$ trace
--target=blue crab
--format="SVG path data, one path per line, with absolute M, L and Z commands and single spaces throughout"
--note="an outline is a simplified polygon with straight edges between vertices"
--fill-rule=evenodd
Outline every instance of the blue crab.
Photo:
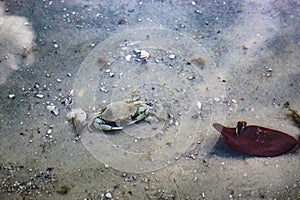
M 97 129 L 100 129 L 104 131 L 111 131 L 122 130 L 124 126 L 133 124 L 142 120 L 146 118 L 150 113 L 156 115 L 150 102 L 133 100 L 129 100 L 125 101 L 121 101 L 113 102 L 103 108 L 98 112 L 93 115 L 88 121 L 89 130 L 92 125 Z

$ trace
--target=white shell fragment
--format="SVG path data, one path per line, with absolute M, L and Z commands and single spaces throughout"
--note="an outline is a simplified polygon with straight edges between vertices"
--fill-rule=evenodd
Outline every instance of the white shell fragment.
M 150 52 L 149 54 L 146 50 L 142 50 L 136 49 L 132 52 L 134 53 L 134 57 L 138 58 L 136 59 L 140 59 L 147 60 L 150 56 Z M 129 60 L 129 57 L 128 58 Z
M 72 121 L 74 125 L 77 132 L 80 132 L 82 129 L 86 124 L 87 115 L 85 111 L 84 110 L 80 108 L 75 108 L 77 109 L 74 109 L 66 115 L 67 119 Z
M 214 97 L 216 98 L 213 98 L 215 102 L 219 102 L 221 99 L 218 97 Z
M 47 108 L 48 111 L 52 112 L 56 107 L 55 105 L 48 105 Z
M 110 199 L 112 199 L 112 194 L 110 192 L 106 192 L 108 193 L 105 193 L 105 198 Z
M 58 114 L 59 116 L 59 109 L 57 107 L 51 112 L 55 113 L 53 114 L 57 116 Z
M 175 54 L 171 54 L 170 53 L 169 58 L 173 60 L 174 58 L 175 60 L 176 56 Z
M 47 108 L 47 110 L 51 112 L 55 115 L 57 115 L 55 116 L 59 115 L 59 109 L 54 105 L 48 105 Z
M 47 134 L 51 134 L 52 132 L 52 128 L 50 128 L 47 130 Z
M 141 50 L 140 55 L 141 60 L 142 59 L 146 59 L 150 57 L 150 54 L 145 50 Z
M 35 96 L 38 98 L 42 99 L 44 96 L 43 94 L 36 94 Z
M 15 98 L 15 94 L 10 94 L 7 96 L 11 99 L 14 99 Z
M 199 102 L 201 101 L 197 102 L 197 106 L 200 111 L 202 107 L 202 106 L 201 102 Z
M 131 57 L 133 57 L 131 55 L 127 55 L 125 58 L 126 61 L 129 62 L 131 61 Z

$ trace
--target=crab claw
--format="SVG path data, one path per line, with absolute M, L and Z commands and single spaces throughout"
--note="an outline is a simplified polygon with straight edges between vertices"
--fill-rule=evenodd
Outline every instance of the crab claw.
M 98 118 L 96 118 L 94 122 L 94 126 L 97 130 L 98 129 L 105 131 L 113 131 L 122 130 L 123 128 L 124 127 L 118 126 L 113 126 L 106 124 L 104 124 L 102 120 Z

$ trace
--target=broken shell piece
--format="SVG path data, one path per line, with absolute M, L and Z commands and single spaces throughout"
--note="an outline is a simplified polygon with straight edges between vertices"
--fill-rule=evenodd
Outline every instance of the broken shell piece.
M 197 102 L 197 106 L 200 111 L 202 107 L 202 106 L 201 102 L 199 102 L 201 101 Z
M 48 110 L 53 113 L 53 114 L 57 116 L 58 114 L 59 116 L 59 109 L 54 105 L 49 105 L 47 106 L 47 110 Z
M 52 133 L 52 129 L 54 128 L 50 128 L 47 130 L 47 134 L 51 134 Z
M 175 54 L 171 54 L 170 53 L 169 58 L 173 60 L 174 58 L 175 60 L 176 56 Z
M 48 105 L 47 108 L 48 111 L 52 112 L 56 107 L 55 105 Z
M 131 55 L 127 55 L 125 58 L 126 61 L 129 62 L 131 61 L 131 57 L 133 57 Z
M 140 54 L 140 58 L 143 59 L 147 59 L 151 56 L 150 55 L 147 51 L 143 50 L 141 50 Z
M 136 49 L 132 52 L 134 53 L 134 57 L 138 58 L 136 59 L 140 59 L 147 60 L 150 56 L 150 55 L 146 50 L 142 50 Z
M 15 94 L 10 94 L 7 96 L 11 99 L 14 99 L 15 98 Z
M 51 112 L 55 113 L 53 114 L 57 116 L 58 114 L 59 116 L 59 110 L 56 106 L 55 109 Z
M 68 120 L 71 120 L 73 123 L 75 127 L 77 133 L 81 132 L 81 131 L 85 126 L 86 124 L 87 126 L 87 120 L 86 122 L 87 116 L 87 115 L 85 111 L 84 110 L 80 108 L 75 108 L 77 109 L 73 109 L 71 112 L 70 111 L 67 115 Z
M 36 94 L 35 96 L 38 98 L 42 99 L 44 96 L 43 94 Z

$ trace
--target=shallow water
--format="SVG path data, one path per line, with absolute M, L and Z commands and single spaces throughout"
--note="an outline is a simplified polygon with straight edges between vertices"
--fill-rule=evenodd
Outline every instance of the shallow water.
M 283 106 L 288 101 L 292 109 L 299 112 L 300 106 L 299 29 L 299 14 L 300 4 L 296 1 L 250 1 L 128 1 L 71 1 L 5 1 L 1 7 L 4 11 L 0 16 L 0 45 L 7 47 L 1 49 L 0 71 L 1 97 L 0 123 L 1 161 L 0 174 L 1 182 L 0 199 L 106 199 L 111 195 L 113 199 L 296 199 L 300 196 L 299 175 L 299 148 L 277 158 L 258 158 L 241 155 L 230 148 L 212 125 L 216 122 L 231 126 L 242 120 L 258 125 L 280 130 L 299 138 L 299 128 L 288 115 L 289 111 Z M 77 134 L 71 123 L 67 121 L 66 114 L 75 108 L 82 108 L 90 115 L 109 103 L 131 99 L 133 94 L 138 94 L 143 101 L 150 101 L 161 121 L 151 114 L 143 120 L 114 133 L 104 133 L 99 130 L 85 128 Z M 151 55 L 146 59 L 139 59 L 138 50 L 144 50 Z M 49 106 L 57 109 L 49 112 Z

